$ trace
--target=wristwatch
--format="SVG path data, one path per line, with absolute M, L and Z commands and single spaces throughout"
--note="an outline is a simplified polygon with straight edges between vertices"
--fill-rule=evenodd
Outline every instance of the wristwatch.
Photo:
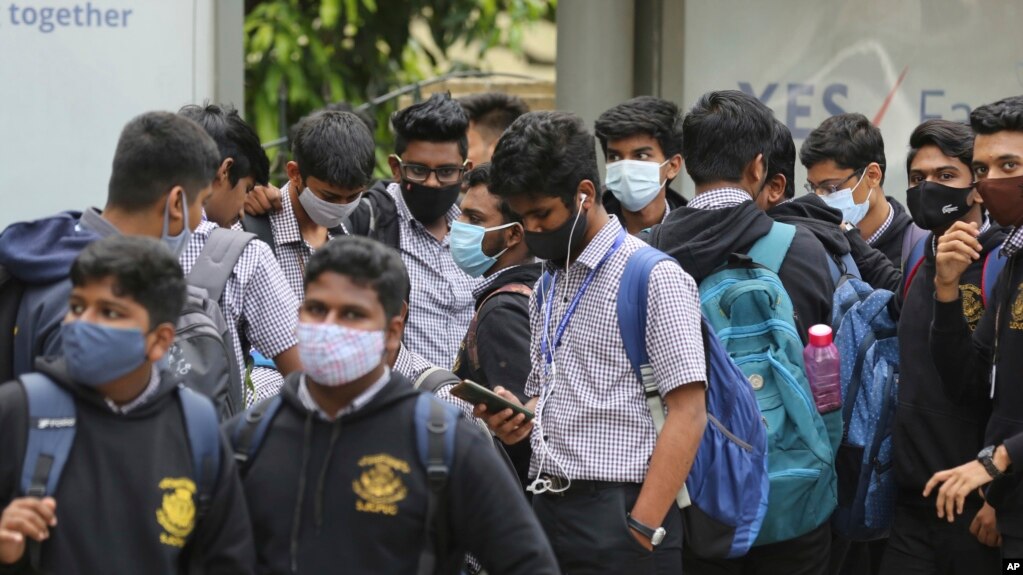
M 992 478 L 993 479 L 998 479 L 1004 476 L 1005 474 L 997 468 L 993 461 L 993 458 L 996 447 L 992 445 L 984 448 L 977 454 L 977 461 L 981 463 Z
M 627 514 L 627 522 L 628 526 L 650 539 L 652 546 L 656 547 L 662 542 L 666 535 L 666 530 L 662 527 L 653 528 L 643 524 L 633 518 L 631 514 Z

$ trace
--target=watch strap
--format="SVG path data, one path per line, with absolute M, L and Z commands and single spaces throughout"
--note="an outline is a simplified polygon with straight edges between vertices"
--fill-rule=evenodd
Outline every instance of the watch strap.
M 630 513 L 627 516 L 627 522 L 628 526 L 634 529 L 648 538 L 652 540 L 657 529 L 645 525 L 632 517 Z
M 986 449 L 981 452 L 978 460 L 993 479 L 997 479 L 1005 475 L 1004 473 L 997 468 L 993 461 L 993 457 L 994 449 Z

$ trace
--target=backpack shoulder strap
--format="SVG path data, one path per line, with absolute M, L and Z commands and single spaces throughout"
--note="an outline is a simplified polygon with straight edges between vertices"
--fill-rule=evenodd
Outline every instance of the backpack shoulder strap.
M 915 250 L 915 246 L 925 238 L 929 236 L 931 232 L 922 229 L 912 223 L 906 227 L 903 235 L 902 248 L 902 271 L 909 269 L 910 262 L 917 261 L 910 258 L 910 254 Z
M 69 457 L 76 431 L 76 407 L 72 395 L 46 376 L 38 373 L 26 373 L 19 378 L 26 392 L 29 420 L 25 456 L 23 461 L 20 488 L 22 494 L 35 497 L 51 496 L 55 494 L 63 468 Z
M 246 213 L 242 218 L 242 226 L 245 231 L 255 234 L 256 238 L 269 245 L 275 256 L 277 255 L 277 246 L 275 241 L 271 222 L 268 215 L 256 216 L 252 216 Z
M 768 234 L 758 239 L 750 249 L 747 255 L 756 263 L 771 270 L 776 274 L 778 273 L 796 234 L 796 227 L 792 225 L 778 222 L 773 222 L 771 229 Z
M 1001 247 L 996 247 L 987 254 L 984 262 L 981 281 L 981 291 L 983 304 L 986 308 L 990 299 L 991 299 L 993 290 L 1002 271 L 1008 259 L 1002 252 Z
M 851 252 L 842 255 L 841 260 L 845 267 L 845 274 L 862 280 L 862 276 L 857 264 Z
M 25 286 L 22 282 L 13 276 L 5 266 L 0 265 L 0 381 L 8 381 L 14 378 L 14 349 L 17 332 L 18 314 Z
M 413 384 L 414 388 L 433 394 L 446 385 L 451 384 L 456 384 L 461 381 L 454 373 L 446 369 L 438 367 L 431 367 L 420 374 Z
M 258 452 L 265 437 L 266 432 L 282 404 L 282 399 L 280 395 L 276 395 L 250 407 L 237 422 L 232 432 L 231 439 L 235 460 L 237 464 L 240 476 L 244 478 L 253 459 Z
M 212 231 L 188 276 L 188 282 L 207 291 L 209 298 L 214 301 L 219 301 L 227 282 L 231 275 L 236 264 L 249 243 L 256 238 L 256 234 L 221 228 L 217 227 Z
M 904 265 L 904 270 L 909 270 L 908 273 L 904 273 L 902 291 L 903 299 L 905 299 L 912 281 L 925 259 L 926 241 L 930 234 L 921 238 L 912 245 L 908 255 L 905 255 L 903 259 Z M 904 237 L 908 237 L 912 234 L 907 233 Z
M 427 537 L 420 555 L 417 573 L 421 575 L 433 575 L 439 558 L 442 562 L 448 550 L 448 534 L 446 504 L 446 488 L 453 460 L 455 436 L 459 414 L 454 407 L 446 405 L 431 394 L 420 394 L 416 401 L 414 419 L 417 447 L 419 458 L 425 469 L 429 490 L 426 515 Z
M 485 305 L 492 298 L 498 295 L 506 293 L 517 294 L 527 298 L 531 297 L 533 291 L 531 287 L 521 283 L 512 283 L 500 287 L 488 295 L 480 304 L 470 323 L 465 339 L 465 345 L 468 358 L 473 370 L 476 371 L 480 369 L 479 355 L 478 350 L 478 335 L 477 333 L 480 316 Z
M 217 412 L 212 401 L 201 394 L 181 385 L 177 391 L 183 414 L 193 460 L 193 471 L 195 475 L 197 490 L 197 515 L 200 519 L 209 509 L 220 469 L 220 433 Z

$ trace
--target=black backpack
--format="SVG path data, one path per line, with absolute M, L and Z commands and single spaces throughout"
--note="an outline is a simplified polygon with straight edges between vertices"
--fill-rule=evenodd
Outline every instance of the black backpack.
M 8 269 L 0 264 L 0 382 L 13 380 L 14 376 L 14 343 L 17 332 L 17 318 L 25 285 L 11 274 Z
M 395 249 L 400 249 L 399 227 L 396 202 L 387 189 L 389 182 L 381 180 L 376 182 L 363 194 L 358 207 L 344 222 L 344 226 L 350 234 L 369 237 Z

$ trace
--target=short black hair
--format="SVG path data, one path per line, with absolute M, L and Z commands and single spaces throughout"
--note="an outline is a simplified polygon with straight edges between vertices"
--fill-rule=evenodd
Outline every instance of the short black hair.
M 148 311 L 150 322 L 150 330 L 163 323 L 176 323 L 186 300 L 187 286 L 180 263 L 163 243 L 152 238 L 136 236 L 113 235 L 89 244 L 78 256 L 71 266 L 70 277 L 73 286 L 81 287 L 90 282 L 113 278 L 115 294 L 132 299 Z
M 774 126 L 775 130 L 771 150 L 768 156 L 768 163 L 769 177 L 779 174 L 785 177 L 786 181 L 784 192 L 784 197 L 790 199 L 795 197 L 794 173 L 795 169 L 796 153 L 795 145 L 790 131 L 786 125 L 776 119 Z
M 229 105 L 217 105 L 206 102 L 203 106 L 193 105 L 184 106 L 179 110 L 179 114 L 196 122 L 211 136 L 216 143 L 220 152 L 220 162 L 232 157 L 234 162 L 228 173 L 229 182 L 233 188 L 241 178 L 252 177 L 257 184 L 267 185 L 269 180 L 269 160 L 254 129 L 242 119 L 236 109 Z
M 861 113 L 845 113 L 828 118 L 812 131 L 802 145 L 800 152 L 801 163 L 808 169 L 824 161 L 831 160 L 839 167 L 845 169 L 861 170 L 873 162 L 878 164 L 882 174 L 881 184 L 883 184 L 886 170 L 886 162 L 882 132 Z
M 1003 131 L 1012 131 L 1023 132 L 1023 96 L 1013 96 L 988 104 L 979 107 L 973 110 L 970 115 L 970 123 L 974 132 L 979 135 L 988 135 Z
M 486 92 L 463 96 L 458 100 L 471 122 L 475 124 L 475 128 L 490 142 L 496 141 L 507 128 L 520 116 L 530 111 L 528 106 L 520 97 L 500 92 Z
M 176 186 L 182 186 L 189 202 L 195 202 L 200 191 L 212 184 L 220 164 L 220 154 L 214 141 L 196 122 L 177 114 L 163 111 L 143 113 L 129 121 L 121 132 L 114 156 L 108 188 L 107 204 L 131 212 L 136 212 L 150 207 Z
M 471 188 L 481 186 L 487 187 L 489 193 L 490 187 L 492 165 L 488 162 L 475 167 L 465 175 L 466 188 Z M 521 216 L 512 211 L 505 198 L 498 196 L 503 223 L 505 224 L 522 222 Z
M 607 154 L 608 141 L 619 140 L 637 135 L 644 134 L 656 139 L 666 160 L 682 152 L 683 135 L 682 130 L 683 117 L 677 105 L 670 101 L 650 96 L 640 96 L 617 105 L 602 113 L 595 123 L 595 134 L 600 142 L 603 152 Z
M 391 123 L 395 133 L 395 152 L 399 157 L 404 153 L 410 141 L 424 141 L 437 143 L 456 142 L 463 159 L 467 158 L 468 150 L 467 132 L 469 120 L 461 105 L 454 101 L 448 93 L 435 93 L 427 100 L 410 106 L 394 113 L 391 118 Z
M 303 180 L 314 177 L 329 184 L 348 189 L 354 189 L 368 184 L 371 180 L 376 161 L 373 136 L 362 121 L 354 113 L 320 110 L 301 119 L 293 130 L 292 153 Z
M 321 110 L 330 111 L 347 112 L 355 114 L 364 124 L 371 133 L 375 133 L 378 125 L 375 117 L 361 109 L 357 109 L 347 102 L 342 101 L 326 104 Z
M 767 158 L 773 146 L 774 130 L 773 112 L 756 98 L 737 90 L 709 91 L 699 99 L 683 120 L 683 154 L 687 171 L 697 185 L 715 181 L 740 182 L 745 167 L 760 154 Z
M 974 134 L 969 125 L 961 122 L 957 122 L 941 119 L 929 119 L 918 126 L 910 136 L 910 150 L 907 157 L 906 165 L 907 173 L 910 171 L 913 160 L 921 148 L 928 145 L 933 145 L 940 149 L 945 156 L 956 158 L 968 167 L 972 166 Z
M 378 298 L 389 319 L 401 315 L 403 301 L 409 291 L 409 276 L 405 266 L 398 252 L 382 243 L 372 239 L 360 236 L 340 236 L 330 241 L 310 257 L 305 272 L 304 287 L 315 281 L 324 273 L 331 272 L 348 277 L 354 283 L 361 286 L 368 286 L 377 292 Z
M 600 201 L 602 193 L 593 136 L 588 132 L 582 119 L 572 113 L 556 111 L 529 112 L 517 119 L 499 140 L 492 158 L 490 191 L 503 198 L 526 195 L 558 197 L 569 209 L 576 204 L 578 184 L 584 180 L 591 180 L 596 191 L 596 201 Z

